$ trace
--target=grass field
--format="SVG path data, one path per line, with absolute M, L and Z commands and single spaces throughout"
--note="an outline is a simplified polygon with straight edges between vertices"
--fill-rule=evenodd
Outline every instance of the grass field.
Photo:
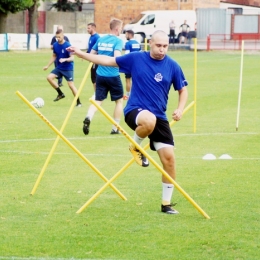
M 176 145 L 175 151 L 177 162 L 177 182 L 198 204 L 212 218 L 207 220 L 186 200 L 178 190 L 174 191 L 173 201 L 178 203 L 176 207 L 180 214 L 175 216 L 162 214 L 160 210 L 161 196 L 161 175 L 155 167 L 142 168 L 134 163 L 113 183 L 127 198 L 127 202 L 123 200 L 109 187 L 80 214 L 75 212 L 104 185 L 104 181 L 61 140 L 60 140 L 34 196 L 29 196 L 57 136 L 15 93 L 18 90 L 30 101 L 39 96 L 45 100 L 45 106 L 39 110 L 54 126 L 60 129 L 71 105 L 73 97 L 68 87 L 63 87 L 66 98 L 58 102 L 52 102 L 57 94 L 46 81 L 47 72 L 42 70 L 51 57 L 51 52 L 47 50 L 34 52 L 0 52 L 1 67 L 0 110 L 1 115 L 0 128 L 0 259 L 123 259 L 127 260 L 152 259 L 260 259 L 260 233 L 259 184 L 260 152 L 259 131 L 260 127 L 259 112 L 260 88 L 259 53 L 245 53 L 244 58 L 243 81 L 239 127 L 236 132 L 236 122 L 240 68 L 240 52 L 198 52 L 196 133 L 193 132 L 193 109 L 189 110 L 182 120 L 172 127 Z M 110 136 L 111 125 L 101 113 L 96 114 L 92 123 L 89 136 L 82 135 L 82 123 L 89 105 L 88 99 L 94 92 L 89 78 L 80 96 L 84 107 L 74 109 L 63 134 L 109 179 L 132 158 L 128 150 L 128 142 L 123 135 Z M 176 51 L 169 54 L 180 63 L 189 82 L 189 103 L 194 99 L 194 52 Z M 79 87 L 89 63 L 76 58 L 75 63 L 75 85 Z M 169 118 L 176 105 L 177 94 L 172 91 L 169 98 L 168 113 Z M 107 100 L 102 107 L 112 115 L 114 104 Z M 213 153 L 217 160 L 202 160 L 203 155 Z M 217 159 L 223 154 L 229 154 L 233 160 Z M 133 133 L 122 121 L 121 125 L 132 137 Z M 157 154 L 148 150 L 153 159 L 158 162 Z

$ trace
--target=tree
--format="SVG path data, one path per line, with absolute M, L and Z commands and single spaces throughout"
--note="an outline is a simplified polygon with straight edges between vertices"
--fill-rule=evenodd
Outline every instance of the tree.
M 29 33 L 35 34 L 38 33 L 38 8 L 40 0 L 32 0 L 32 5 L 28 8 L 29 20 Z
M 56 8 L 58 12 L 59 11 L 66 12 L 66 11 L 73 12 L 77 10 L 80 10 L 82 6 L 82 1 L 78 0 L 77 0 L 73 2 L 72 2 L 69 0 L 57 0 L 57 2 L 51 6 L 50 11 L 52 8 Z
M 0 3 L 0 33 L 7 33 L 6 30 L 6 25 L 8 14 L 13 13 L 15 13 L 26 10 L 27 9 L 31 6 L 33 5 L 33 0 L 1 0 Z

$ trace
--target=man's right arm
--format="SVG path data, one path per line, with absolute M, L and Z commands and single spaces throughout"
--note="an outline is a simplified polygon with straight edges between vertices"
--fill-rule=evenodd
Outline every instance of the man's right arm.
M 96 55 L 83 52 L 78 48 L 76 47 L 71 46 L 67 48 L 68 51 L 77 56 L 80 58 L 87 60 L 95 64 L 106 66 L 118 67 L 117 66 L 119 65 L 117 65 L 115 57 L 111 57 L 106 55 Z

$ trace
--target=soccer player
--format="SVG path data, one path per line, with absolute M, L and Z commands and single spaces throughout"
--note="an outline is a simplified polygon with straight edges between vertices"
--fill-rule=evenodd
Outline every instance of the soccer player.
M 125 33 L 126 39 L 128 40 L 125 45 L 125 54 L 136 51 L 140 51 L 141 49 L 140 43 L 135 40 L 134 37 L 134 32 L 131 30 L 127 30 Z M 126 100 L 128 100 L 130 94 L 131 88 L 131 74 L 125 74 L 126 84 L 126 95 L 124 95 L 123 99 Z
M 52 70 L 50 74 L 47 76 L 47 80 L 50 84 L 57 92 L 58 94 L 54 101 L 58 101 L 61 99 L 66 98 L 64 94 L 60 89 L 58 84 L 55 80 L 55 78 L 59 78 L 63 76 L 67 81 L 70 88 L 74 96 L 76 96 L 77 92 L 77 90 L 74 84 L 73 78 L 74 62 L 74 56 L 69 53 L 66 49 L 67 48 L 72 45 L 69 42 L 65 41 L 63 31 L 59 28 L 56 33 L 56 37 L 57 41 L 53 46 L 53 54 L 49 62 L 43 69 L 43 70 L 47 70 L 51 64 L 57 60 L 57 65 L 54 70 Z M 78 97 L 76 106 L 81 107 L 80 99 Z
M 120 120 L 123 110 L 123 86 L 121 81 L 118 67 L 116 66 L 113 67 L 109 66 L 100 65 L 97 69 L 96 74 L 96 84 L 95 99 L 100 106 L 107 96 L 110 91 L 111 101 L 115 101 L 114 115 L 114 120 L 119 124 Z M 122 21 L 114 18 L 110 22 L 110 34 L 104 36 L 99 38 L 94 46 L 92 47 L 91 54 L 113 57 L 121 56 L 123 44 L 122 40 L 118 38 L 119 35 L 122 29 Z M 92 103 L 89 108 L 86 116 L 83 122 L 83 132 L 85 135 L 89 134 L 89 127 L 95 113 L 97 109 Z M 113 124 L 112 129 L 110 134 L 119 134 L 118 130 Z
M 94 23 L 89 23 L 87 26 L 87 30 L 90 35 L 90 37 L 88 43 L 87 53 L 90 53 L 93 47 L 97 41 L 100 37 L 98 33 L 96 31 L 96 24 Z M 96 86 L 96 71 L 99 65 L 93 64 L 91 68 L 91 79 L 95 92 Z
M 57 43 L 56 35 L 54 35 L 51 41 L 51 48 L 53 51 L 53 45 L 56 41 Z M 63 86 L 62 81 L 62 77 L 61 77 L 59 78 L 58 79 L 58 83 L 59 87 Z M 57 31 L 59 29 L 63 31 L 63 27 L 62 25 L 58 25 L 57 27 Z M 64 35 L 64 40 L 69 42 L 69 41 L 68 37 Z M 56 59 L 54 63 L 55 67 L 56 67 L 58 63 L 58 62 Z
M 77 56 L 95 63 L 107 66 L 118 66 L 122 72 L 132 74 L 132 85 L 131 94 L 124 110 L 125 120 L 128 126 L 135 131 L 134 136 L 134 140 L 140 145 L 144 138 L 149 137 L 151 149 L 157 151 L 159 157 L 165 171 L 172 179 L 176 180 L 176 174 L 174 150 L 174 139 L 166 115 L 166 111 L 169 92 L 172 84 L 179 96 L 176 108 L 172 114 L 172 120 L 180 121 L 188 96 L 187 86 L 188 84 L 181 68 L 176 61 L 167 56 L 169 41 L 168 35 L 162 31 L 154 32 L 150 41 L 150 51 L 146 52 L 135 52 L 119 57 L 108 57 L 101 55 L 97 56 L 85 53 L 75 47 L 69 47 L 68 50 L 75 53 Z M 169 182 L 165 176 L 162 176 L 162 196 L 161 211 L 168 214 L 176 214 L 179 212 L 174 209 L 171 201 L 174 185 Z M 132 143 L 129 148 L 137 163 L 142 166 L 149 166 L 147 159 Z

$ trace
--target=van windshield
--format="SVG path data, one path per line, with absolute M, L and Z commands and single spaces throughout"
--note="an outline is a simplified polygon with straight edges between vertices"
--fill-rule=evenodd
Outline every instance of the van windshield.
M 130 22 L 130 24 L 134 24 L 138 22 L 138 21 L 142 19 L 142 17 L 146 14 L 139 14 L 134 20 Z

